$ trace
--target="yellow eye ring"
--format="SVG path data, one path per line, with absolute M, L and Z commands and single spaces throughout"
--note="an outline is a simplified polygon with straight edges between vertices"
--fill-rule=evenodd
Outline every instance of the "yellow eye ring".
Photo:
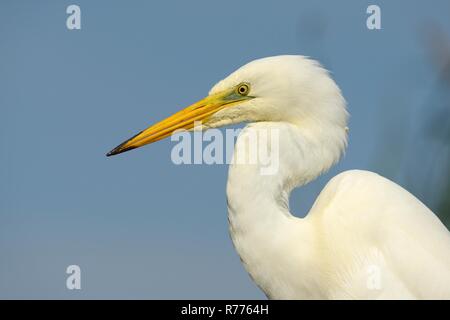
M 237 94 L 241 95 L 242 96 L 247 96 L 250 90 L 250 85 L 246 83 L 243 83 L 239 85 L 236 90 Z

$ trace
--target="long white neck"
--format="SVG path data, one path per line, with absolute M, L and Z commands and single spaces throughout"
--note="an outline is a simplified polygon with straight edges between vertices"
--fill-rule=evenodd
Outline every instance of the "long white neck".
M 228 212 L 230 232 L 234 245 L 251 277 L 270 298 L 298 298 L 298 289 L 304 288 L 305 296 L 312 293 L 306 290 L 315 286 L 309 282 L 317 280 L 311 271 L 318 267 L 312 265 L 315 242 L 314 231 L 307 222 L 308 218 L 298 219 L 289 213 L 289 195 L 293 188 L 310 182 L 337 162 L 346 145 L 346 128 L 341 126 L 330 124 L 325 132 L 320 125 L 313 122 L 299 125 L 280 122 L 259 122 L 247 126 L 241 133 L 236 143 L 234 158 L 235 162 L 241 161 L 239 155 L 243 152 L 247 155 L 253 151 L 255 132 L 258 132 L 257 149 L 267 151 L 272 161 L 279 160 L 276 164 L 272 163 L 272 170 L 267 174 L 267 164 L 260 161 L 249 163 L 236 163 L 230 165 L 227 189 Z M 290 269 L 297 274 L 308 274 L 310 278 L 299 278 L 297 283 L 285 274 L 290 274 Z M 296 246 L 296 250 L 289 250 L 292 243 Z M 292 256 L 292 252 L 296 252 L 296 256 Z

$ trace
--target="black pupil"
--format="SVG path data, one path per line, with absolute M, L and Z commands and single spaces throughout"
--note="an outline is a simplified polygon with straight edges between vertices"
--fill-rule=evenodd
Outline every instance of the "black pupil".
M 241 93 L 244 93 L 246 91 L 245 87 L 241 87 L 240 90 Z

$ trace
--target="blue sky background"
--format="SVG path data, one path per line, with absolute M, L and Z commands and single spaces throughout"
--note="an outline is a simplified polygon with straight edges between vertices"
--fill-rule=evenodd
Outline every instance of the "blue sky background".
M 304 54 L 318 59 L 331 71 L 348 101 L 351 116 L 349 149 L 341 162 L 326 175 L 292 195 L 291 210 L 301 216 L 306 212 L 327 181 L 339 171 L 356 168 L 376 171 L 407 187 L 427 204 L 433 206 L 433 194 L 420 193 L 419 182 L 407 177 L 408 167 L 419 175 L 427 174 L 421 165 L 429 151 L 427 143 L 415 144 L 422 133 L 421 122 L 427 112 L 424 106 L 439 76 L 425 44 L 428 27 L 437 26 L 448 38 L 450 31 L 450 1 L 445 1 L 202 1 L 22 1 L 2 0 L 0 9 L 0 298 L 257 298 L 265 298 L 245 272 L 229 239 L 225 193 L 227 166 L 175 166 L 169 159 L 174 142 L 168 140 L 113 158 L 104 157 L 107 151 L 140 130 L 204 96 L 212 85 L 243 64 L 256 58 L 281 54 Z M 372 32 L 366 28 L 366 9 L 369 4 L 379 4 L 382 14 L 382 30 Z M 70 31 L 66 28 L 66 6 L 78 4 L 82 12 L 82 30 Z M 82 271 L 82 290 L 66 290 L 66 266 L 78 264 Z M 390 159 L 399 148 L 407 148 L 406 157 Z M 439 171 L 445 157 L 433 165 Z

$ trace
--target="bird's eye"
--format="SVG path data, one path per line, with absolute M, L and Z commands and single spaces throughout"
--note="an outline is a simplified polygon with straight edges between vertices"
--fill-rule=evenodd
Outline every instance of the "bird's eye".
M 239 85 L 236 90 L 239 95 L 244 96 L 248 95 L 250 88 L 249 84 L 245 83 L 243 83 Z

